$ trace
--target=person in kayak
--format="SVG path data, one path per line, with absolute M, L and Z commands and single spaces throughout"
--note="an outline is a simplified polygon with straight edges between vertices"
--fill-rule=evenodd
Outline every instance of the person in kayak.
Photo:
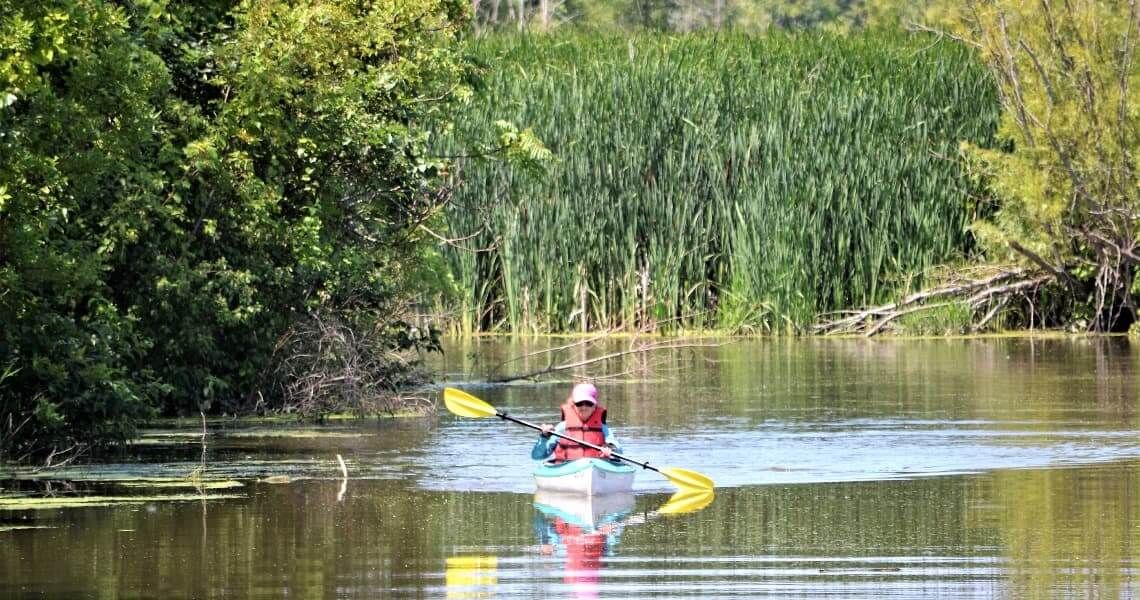
M 610 458 L 612 453 L 621 451 L 620 445 L 606 423 L 606 409 L 597 402 L 597 388 L 591 383 L 581 383 L 574 386 L 568 398 L 561 406 L 562 421 L 555 425 L 541 424 L 542 431 L 531 452 L 532 460 L 543 460 L 549 458 L 556 463 L 588 457 L 603 458 Z M 564 434 L 600 447 L 600 451 L 556 436 L 551 433 Z

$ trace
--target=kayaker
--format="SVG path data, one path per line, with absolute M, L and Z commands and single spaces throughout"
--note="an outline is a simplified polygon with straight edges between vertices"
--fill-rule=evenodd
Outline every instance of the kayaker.
M 541 424 L 542 431 L 532 450 L 531 455 L 534 460 L 543 460 L 552 457 L 552 462 L 561 462 L 589 457 L 600 458 L 610 458 L 613 452 L 621 452 L 620 445 L 606 424 L 606 409 L 597 402 L 598 391 L 594 385 L 589 383 L 579 383 L 573 387 L 569 396 L 561 406 L 562 420 L 555 425 Z M 552 435 L 551 432 L 567 435 L 600 447 L 598 450 Z

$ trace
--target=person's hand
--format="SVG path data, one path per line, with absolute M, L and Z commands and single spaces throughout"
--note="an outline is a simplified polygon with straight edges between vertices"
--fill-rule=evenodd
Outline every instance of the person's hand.
M 610 447 L 606 446 L 601 448 L 600 452 L 601 452 L 602 457 L 607 459 L 611 458 L 613 450 Z
M 545 438 L 549 437 L 554 430 L 554 426 L 549 424 L 540 424 L 541 432 L 541 436 Z

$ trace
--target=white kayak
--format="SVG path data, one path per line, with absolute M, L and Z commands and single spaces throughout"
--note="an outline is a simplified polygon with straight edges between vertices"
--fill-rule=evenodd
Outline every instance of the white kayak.
M 596 458 L 583 458 L 561 463 L 544 463 L 535 469 L 534 474 L 537 490 L 542 491 L 590 495 L 611 494 L 631 491 L 633 482 L 637 469 L 627 464 Z

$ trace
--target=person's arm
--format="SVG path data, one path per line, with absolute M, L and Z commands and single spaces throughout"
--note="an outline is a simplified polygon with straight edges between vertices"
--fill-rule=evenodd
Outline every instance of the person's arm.
M 602 430 L 606 445 L 610 447 L 614 452 L 621 453 L 622 451 L 620 443 L 607 425 L 603 424 Z
M 531 452 L 531 458 L 534 460 L 543 460 L 549 457 L 553 453 L 554 449 L 557 444 L 558 438 L 552 435 L 545 436 L 540 434 Z M 554 427 L 554 431 L 558 433 L 564 432 L 565 428 L 564 422 L 560 422 Z

